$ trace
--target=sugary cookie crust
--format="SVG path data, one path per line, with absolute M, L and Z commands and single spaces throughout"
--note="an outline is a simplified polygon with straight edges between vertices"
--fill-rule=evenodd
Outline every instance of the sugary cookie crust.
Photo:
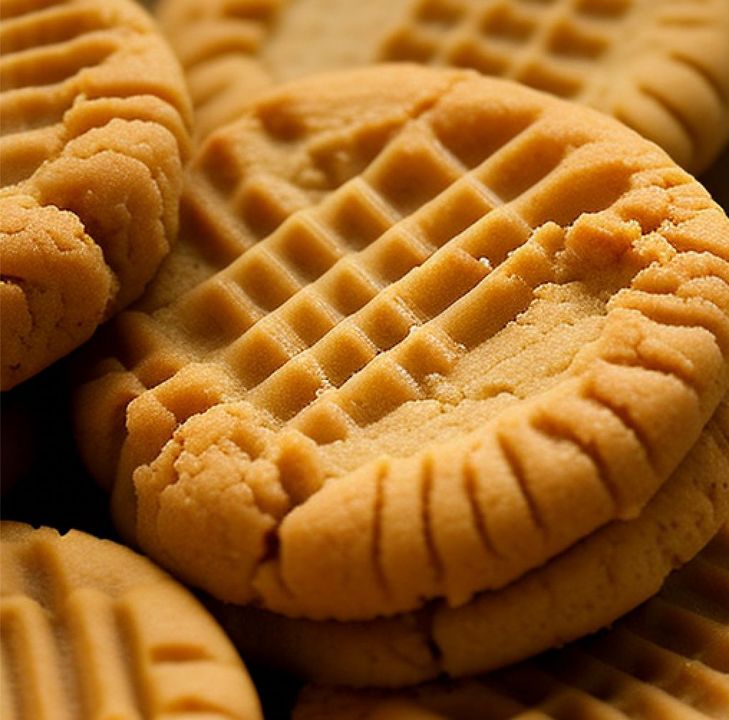
M 0 249 L 2 266 L 2 389 L 9 388 L 32 375 L 86 340 L 100 323 L 140 295 L 176 236 L 182 177 L 181 160 L 189 151 L 190 104 L 180 67 L 150 17 L 130 0 L 72 0 L 65 2 L 3 0 L 0 111 L 3 117 L 0 150 L 3 221 Z M 24 218 L 22 232 L 16 228 L 19 216 Z
M 413 610 L 436 596 L 460 606 L 481 590 L 502 587 L 615 518 L 634 518 L 684 457 L 726 390 L 729 343 L 729 222 L 702 187 L 657 149 L 610 118 L 515 85 L 469 73 L 394 66 L 312 78 L 282 89 L 252 106 L 249 116 L 209 140 L 202 154 L 227 148 L 231 173 L 210 175 L 209 206 L 217 210 L 229 197 L 241 215 L 212 216 L 206 242 L 231 264 L 156 313 L 126 313 L 112 329 L 119 354 L 103 362 L 79 395 L 79 434 L 91 467 L 103 470 L 113 484 L 118 519 L 125 532 L 170 569 L 226 601 L 259 603 L 285 614 L 352 620 Z M 276 136 L 309 196 L 310 207 L 294 212 L 257 243 L 249 239 L 245 202 L 247 171 L 224 140 L 255 120 Z M 355 113 L 367 95 L 388 100 L 364 120 Z M 417 85 L 420 107 L 414 114 L 401 91 Z M 319 94 L 341 101 L 333 116 L 321 107 Z M 350 107 L 353 125 L 341 124 Z
M 34 529 L 22 523 L 3 522 L 1 527 L 2 571 L 0 610 L 2 637 L 2 715 L 4 719 L 25 718 L 41 720 L 63 717 L 112 717 L 122 720 L 164 718 L 190 713 L 207 713 L 221 720 L 258 720 L 262 717 L 256 692 L 239 657 L 224 633 L 192 595 L 148 560 L 115 543 L 72 530 L 62 535 L 48 528 Z
M 723 0 L 370 0 L 366 3 L 337 0 L 213 0 L 204 4 L 191 0 L 162 0 L 157 13 L 187 72 L 198 117 L 198 131 L 201 137 L 238 116 L 245 102 L 269 85 L 319 71 L 378 62 L 406 61 L 441 66 L 473 68 L 485 74 L 503 77 L 591 106 L 611 114 L 664 147 L 678 163 L 695 173 L 708 166 L 729 136 L 729 8 Z

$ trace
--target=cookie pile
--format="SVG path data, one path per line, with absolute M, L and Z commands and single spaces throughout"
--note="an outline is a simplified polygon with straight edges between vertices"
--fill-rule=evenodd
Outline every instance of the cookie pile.
M 52 717 L 52 704 L 83 717 L 155 717 L 182 712 L 248 719 L 261 713 L 251 680 L 208 611 L 220 622 L 244 659 L 319 684 L 304 689 L 294 717 L 447 717 L 516 717 L 529 708 L 601 718 L 611 703 L 631 718 L 642 709 L 712 714 L 729 696 L 721 652 L 713 650 L 729 624 L 723 604 L 729 501 L 729 218 L 693 175 L 715 161 L 729 133 L 729 8 L 723 0 L 433 0 L 367 3 L 161 0 L 156 21 L 130 0 L 2 1 L 2 253 L 2 388 L 9 389 L 79 347 L 64 364 L 76 450 L 88 474 L 108 493 L 116 543 L 9 523 L 2 526 L 10 580 L 2 582 L 8 717 Z M 609 632 L 534 661 L 503 668 L 602 629 L 658 593 L 674 568 L 687 564 L 659 596 Z M 700 658 L 694 676 L 709 689 L 695 694 L 673 678 L 682 656 Z M 333 691 L 327 685 L 392 688 L 427 683 L 417 690 Z M 676 619 L 680 641 L 658 628 L 665 616 Z M 197 606 L 180 583 L 200 594 L 209 610 Z M 38 698 L 46 681 L 60 699 Z

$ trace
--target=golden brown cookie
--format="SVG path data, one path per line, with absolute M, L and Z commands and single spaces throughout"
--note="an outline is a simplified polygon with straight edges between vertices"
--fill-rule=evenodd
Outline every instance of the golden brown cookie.
M 22 523 L 1 523 L 2 570 L 0 607 L 2 640 L 2 716 L 4 720 L 41 720 L 61 718 L 113 718 L 123 720 L 202 716 L 224 720 L 258 720 L 262 717 L 256 692 L 243 665 L 224 633 L 192 595 L 148 560 L 115 543 L 72 530 L 63 536 L 48 528 L 34 529 Z
M 371 0 L 367 2 L 331 0 L 212 0 L 203 4 L 194 0 L 162 0 L 157 13 L 186 69 L 198 115 L 198 130 L 202 136 L 238 115 L 244 102 L 268 85 L 328 69 L 379 62 L 406 61 L 444 66 L 469 67 L 484 73 L 508 78 L 597 108 L 615 116 L 665 148 L 680 164 L 695 172 L 709 165 L 729 135 L 729 5 L 723 0 Z
M 261 99 L 239 123 L 210 138 L 203 151 L 225 148 L 231 172 L 210 173 L 207 245 L 239 257 L 173 303 L 152 313 L 124 313 L 110 330 L 116 348 L 80 391 L 77 422 L 83 452 L 98 475 L 114 486 L 115 511 L 122 530 L 165 566 L 225 601 L 256 603 L 286 615 L 355 620 L 415 610 L 434 598 L 461 606 L 481 591 L 503 587 L 612 520 L 635 518 L 692 447 L 727 388 L 729 341 L 729 220 L 701 186 L 655 146 L 605 115 L 514 84 L 473 73 L 397 65 L 313 77 Z M 288 151 L 283 168 L 311 192 L 309 206 L 292 214 L 257 243 L 248 233 L 245 172 L 227 138 L 262 122 Z M 227 201 L 243 215 L 216 213 Z M 418 87 L 416 110 L 405 88 Z
M 501 667 L 571 641 L 605 626 L 657 592 L 669 572 L 695 555 L 729 516 L 729 404 L 725 401 L 686 459 L 635 520 L 613 522 L 501 590 L 481 593 L 462 607 L 451 608 L 441 601 L 432 603 L 419 611 L 390 618 L 357 623 L 323 622 L 289 618 L 256 609 L 216 604 L 213 610 L 246 655 L 317 682 L 359 686 L 395 686 L 419 683 L 443 674 L 454 677 L 470 675 Z
M 725 720 L 729 715 L 729 528 L 726 524 L 708 547 L 687 566 L 670 577 L 660 594 L 617 623 L 612 629 L 520 665 L 479 678 L 429 684 L 406 691 L 356 691 L 310 686 L 303 691 L 293 715 L 294 720 L 479 720 L 558 720 L 569 718 L 589 720 Z
M 181 159 L 188 151 L 189 100 L 180 67 L 149 15 L 131 0 L 3 0 L 1 8 L 0 111 L 3 120 L 0 136 L 0 254 L 2 325 L 2 390 L 33 375 L 86 340 L 102 321 L 139 296 L 176 237 L 182 176 Z

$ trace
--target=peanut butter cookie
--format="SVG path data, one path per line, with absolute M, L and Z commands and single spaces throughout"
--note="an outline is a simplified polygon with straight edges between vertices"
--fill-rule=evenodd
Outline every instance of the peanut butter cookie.
M 636 518 L 689 451 L 727 390 L 729 341 L 729 221 L 705 190 L 658 148 L 606 115 L 515 84 L 467 72 L 394 65 L 308 78 L 259 100 L 242 120 L 211 137 L 201 153 L 221 153 L 230 161 L 223 172 L 209 172 L 199 216 L 213 260 L 225 266 L 158 311 L 123 313 L 109 330 L 107 352 L 78 394 L 77 432 L 90 467 L 113 491 L 116 516 L 122 531 L 173 572 L 228 602 L 255 603 L 287 615 L 355 620 L 413 611 L 440 597 L 451 607 L 467 604 L 477 593 L 504 587 L 613 520 Z M 248 168 L 235 152 L 235 138 L 252 126 L 264 128 L 283 164 L 269 164 L 268 207 L 285 207 L 292 176 L 304 189 L 305 205 L 256 237 Z
M 0 606 L 2 641 L 2 717 L 6 720 L 53 720 L 63 718 L 159 719 L 195 715 L 231 720 L 262 720 L 257 694 L 239 657 L 221 629 L 189 592 L 146 559 L 118 544 L 73 530 L 63 535 L 48 528 L 35 529 L 22 523 L 1 523 L 2 575 Z
M 269 85 L 327 69 L 381 62 L 406 61 L 433 65 L 473 68 L 485 74 L 504 77 L 610 113 L 665 148 L 679 163 L 695 173 L 708 166 L 729 135 L 729 5 L 723 0 L 370 0 L 366 2 L 333 0 L 218 0 L 202 3 L 192 0 L 161 0 L 158 14 L 186 69 L 197 109 L 201 136 L 237 115 L 245 101 Z
M 149 15 L 131 0 L 2 0 L 1 12 L 0 107 L 2 126 L 0 133 L 0 289 L 2 358 L 0 387 L 6 390 L 39 371 L 86 340 L 100 323 L 139 296 L 176 237 L 183 158 L 189 149 L 190 102 L 179 65 Z

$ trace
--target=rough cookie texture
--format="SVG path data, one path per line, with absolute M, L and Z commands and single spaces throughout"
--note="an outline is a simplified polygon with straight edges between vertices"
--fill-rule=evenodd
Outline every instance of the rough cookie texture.
M 0 140 L 0 274 L 0 305 L 2 309 L 2 389 L 7 389 L 34 374 L 86 340 L 100 323 L 139 296 L 176 237 L 182 177 L 181 160 L 189 151 L 190 103 L 180 67 L 151 18 L 132 0 L 3 0 L 1 9 L 0 110 L 2 117 Z
M 353 620 L 414 610 L 434 597 L 461 606 L 479 592 L 504 586 L 612 520 L 635 518 L 688 452 L 726 391 L 729 344 L 729 220 L 701 186 L 655 146 L 607 116 L 517 85 L 471 73 L 398 65 L 309 78 L 258 101 L 245 118 L 210 138 L 201 151 L 203 159 L 225 148 L 226 172 L 210 172 L 200 221 L 210 218 L 205 244 L 227 266 L 157 312 L 124 313 L 109 330 L 115 353 L 99 363 L 78 395 L 78 434 L 88 463 L 113 489 L 116 516 L 122 530 L 167 567 L 225 601 L 258 603 L 284 614 Z M 250 124 L 266 127 L 310 200 L 259 239 L 251 235 L 247 166 L 235 155 L 235 136 Z M 334 112 L 322 98 L 338 98 Z
M 219 626 L 189 592 L 146 559 L 121 546 L 74 530 L 62 535 L 48 528 L 34 529 L 22 523 L 1 523 L 2 574 L 0 605 L 2 656 L 2 716 L 4 720 L 73 718 L 158 719 L 198 715 L 221 720 L 260 720 L 262 716 L 256 692 L 239 657 Z
M 660 594 L 616 624 L 613 628 L 588 639 L 514 667 L 479 678 L 429 684 L 407 691 L 355 691 L 311 686 L 303 691 L 293 715 L 294 720 L 439 720 L 510 720 L 579 718 L 583 720 L 659 720 L 692 718 L 696 720 L 718 720 L 729 716 L 729 612 L 726 600 L 729 586 L 729 526 L 725 525 L 709 546 L 687 566 L 670 577 Z
M 237 116 L 245 101 L 268 85 L 326 69 L 388 61 L 408 61 L 428 64 L 473 68 L 485 74 L 509 78 L 556 95 L 588 104 L 615 116 L 665 148 L 681 164 L 695 173 L 708 166 L 729 135 L 729 5 L 723 0 L 367 0 L 283 0 L 161 0 L 158 15 L 186 68 L 198 116 L 198 131 L 202 136 Z
M 498 668 L 575 639 L 607 625 L 657 592 L 669 572 L 694 557 L 729 516 L 729 405 L 725 400 L 691 452 L 636 519 L 611 523 L 501 590 L 481 593 L 462 607 L 450 608 L 443 602 L 433 602 L 421 610 L 386 619 L 348 623 L 289 619 L 267 611 L 217 604 L 214 610 L 238 645 L 248 655 L 318 682 L 359 686 L 396 686 L 417 683 L 443 674 L 458 677 Z

